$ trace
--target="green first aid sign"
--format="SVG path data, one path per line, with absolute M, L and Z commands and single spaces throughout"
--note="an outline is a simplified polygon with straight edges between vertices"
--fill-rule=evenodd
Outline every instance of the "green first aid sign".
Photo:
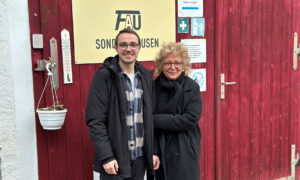
M 189 33 L 189 22 L 188 18 L 179 18 L 178 21 L 177 27 L 178 33 Z

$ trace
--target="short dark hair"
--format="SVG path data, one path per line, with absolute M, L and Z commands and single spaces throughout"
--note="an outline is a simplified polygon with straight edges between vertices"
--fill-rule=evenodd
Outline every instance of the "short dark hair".
M 138 34 L 133 30 L 129 28 L 126 28 L 120 31 L 119 32 L 116 37 L 115 40 L 115 45 L 119 44 L 118 43 L 118 37 L 121 35 L 119 34 L 126 33 L 133 34 L 137 36 L 138 40 L 138 43 L 141 44 L 140 38 Z

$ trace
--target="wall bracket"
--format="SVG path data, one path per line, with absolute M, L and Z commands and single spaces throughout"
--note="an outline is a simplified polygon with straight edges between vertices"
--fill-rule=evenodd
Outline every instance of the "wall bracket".
M 41 60 L 37 60 L 37 68 L 33 70 L 36 71 L 45 71 L 46 69 L 46 64 L 50 62 L 51 61 L 43 59 Z
M 41 59 L 43 60 L 37 60 L 37 68 L 33 70 L 36 71 L 45 71 L 46 69 L 46 65 L 49 63 L 51 63 L 51 67 L 53 74 L 53 79 L 54 87 L 53 87 L 56 91 L 59 87 L 59 82 L 58 65 L 58 56 L 57 45 L 57 41 L 53 36 L 50 40 L 50 55 L 52 56 L 48 58 L 51 60 L 47 60 Z

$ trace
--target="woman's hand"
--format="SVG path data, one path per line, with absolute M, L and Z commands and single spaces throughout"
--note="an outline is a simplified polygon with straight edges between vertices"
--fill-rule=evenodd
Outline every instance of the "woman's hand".
M 103 167 L 107 174 L 111 174 L 116 175 L 119 168 L 118 164 L 116 160 L 113 160 L 103 165 Z
M 157 155 L 153 155 L 153 162 L 154 170 L 157 170 L 159 168 L 160 164 L 160 160 L 158 156 Z

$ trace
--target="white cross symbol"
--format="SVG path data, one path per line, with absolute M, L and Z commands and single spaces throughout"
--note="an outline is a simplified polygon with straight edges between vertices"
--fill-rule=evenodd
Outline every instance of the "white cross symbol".
M 183 20 L 181 24 L 180 25 L 180 26 L 182 29 L 183 32 L 184 30 L 187 26 Z

